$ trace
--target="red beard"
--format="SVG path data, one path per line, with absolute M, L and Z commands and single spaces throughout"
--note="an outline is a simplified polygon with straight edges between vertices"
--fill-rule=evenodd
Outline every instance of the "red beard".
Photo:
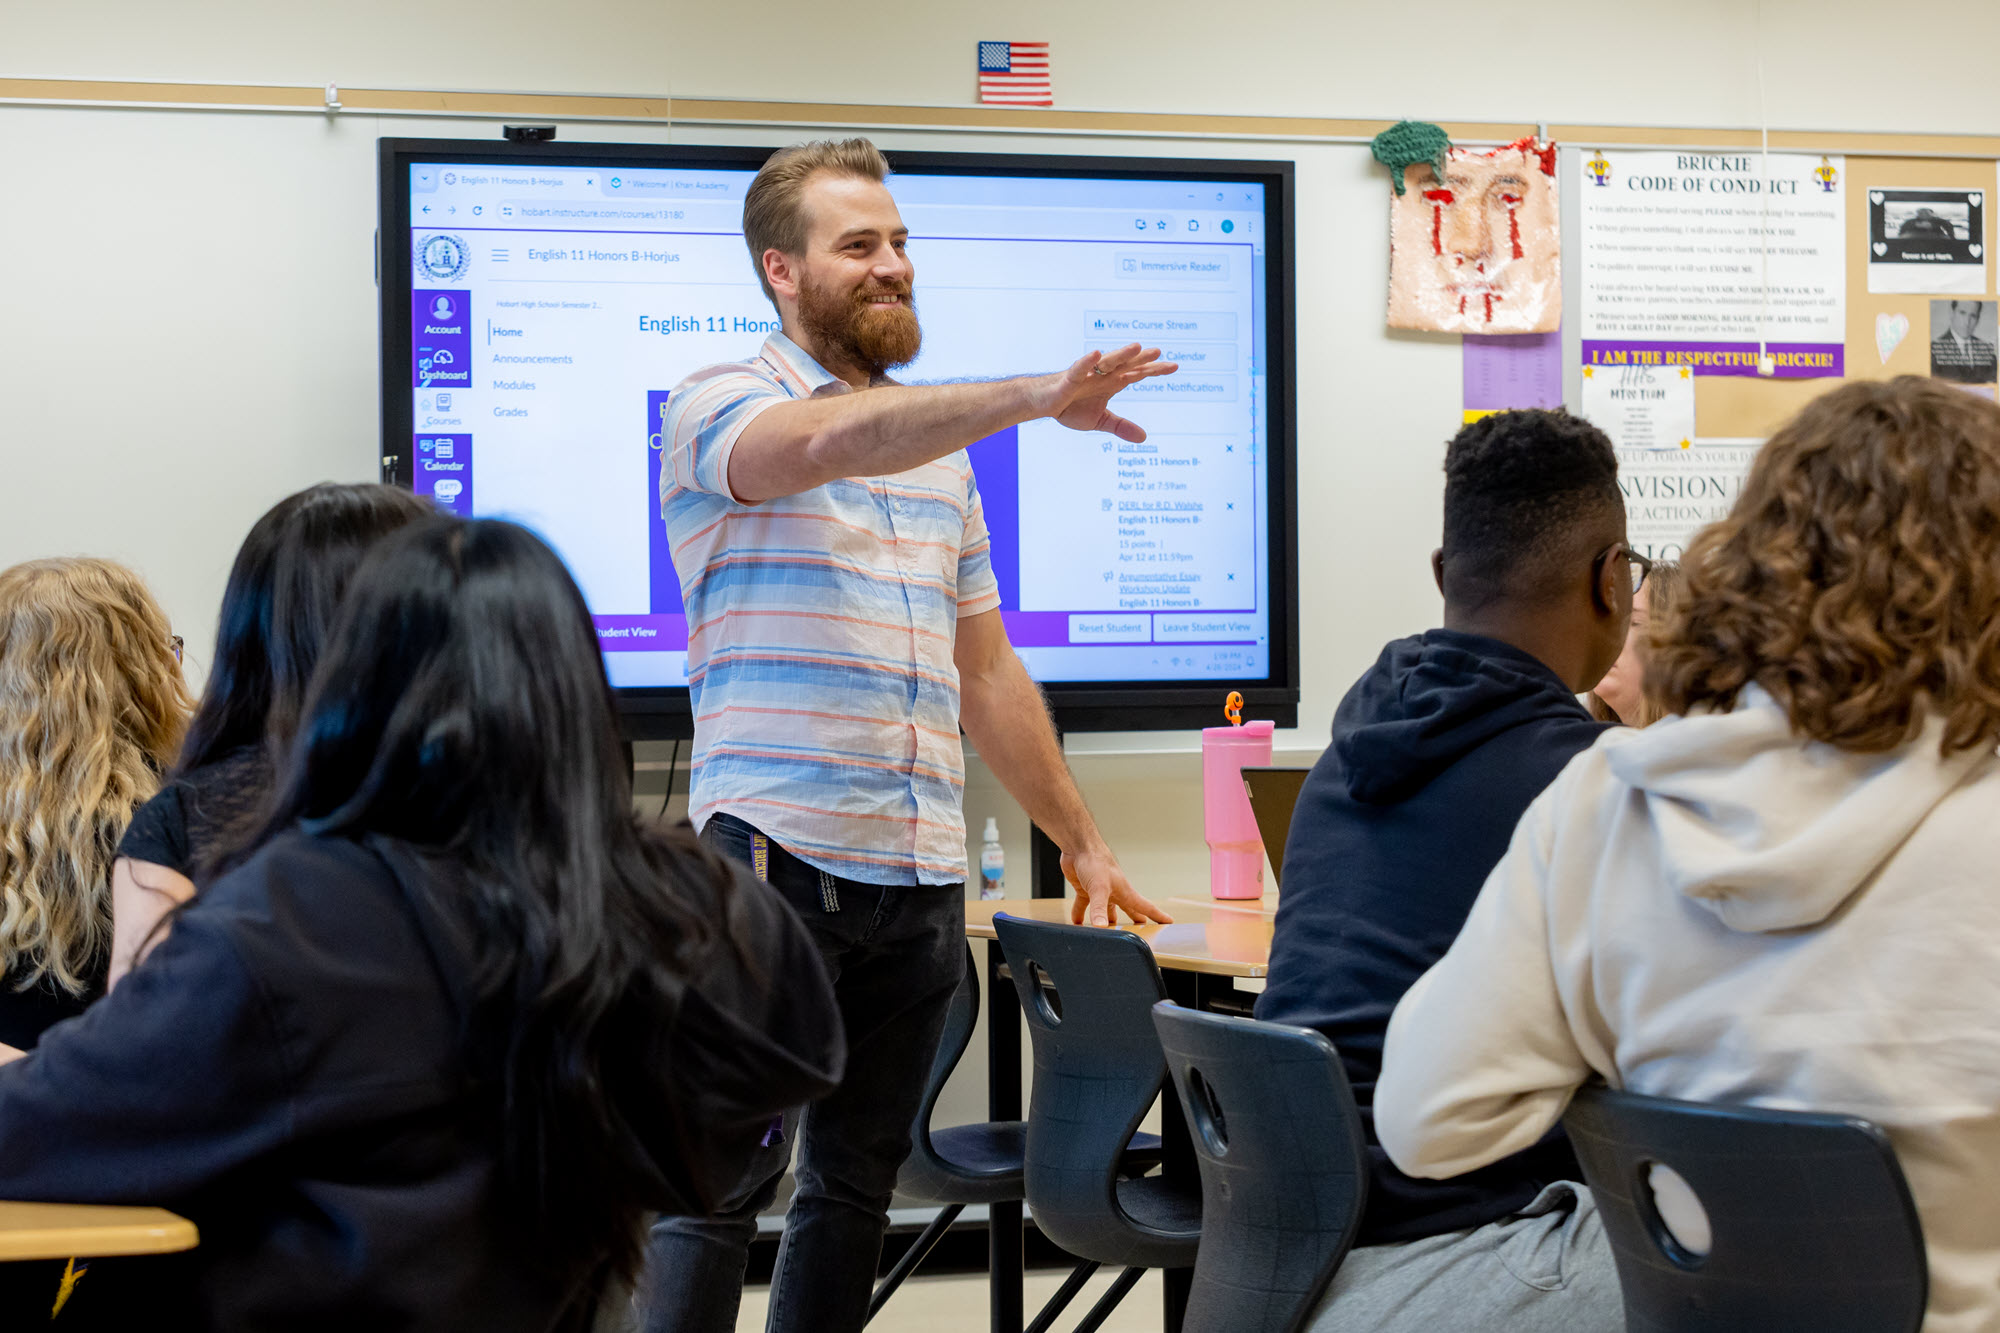
M 802 281 L 799 291 L 799 321 L 824 357 L 853 364 L 868 373 L 871 379 L 914 360 L 922 346 L 920 325 L 906 285 L 864 288 L 857 291 L 835 291 Z M 875 306 L 869 300 L 888 294 L 904 296 L 906 302 L 893 306 Z

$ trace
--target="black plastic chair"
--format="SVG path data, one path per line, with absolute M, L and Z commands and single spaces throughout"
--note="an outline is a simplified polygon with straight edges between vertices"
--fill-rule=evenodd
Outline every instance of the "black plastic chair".
M 1184 1326 L 1244 1333 L 1289 1333 L 1302 1329 L 1352 1245 L 1362 1219 L 1369 1177 L 1364 1131 L 1347 1077 L 1334 1046 L 1317 1031 L 1192 1010 L 1164 1001 L 1153 1007 L 1153 1016 L 1196 1152 L 1202 1180 L 1202 1230 Z
M 1919 1217 L 1890 1143 L 1880 1127 L 1855 1117 L 1693 1103 L 1589 1087 L 1576 1096 L 1564 1120 L 1615 1254 L 1629 1333 L 1763 1333 L 1776 1329 L 1809 1329 L 1816 1333 L 1913 1333 L 1923 1322 L 1927 1298 L 1927 1267 Z M 1712 1241 L 1706 1254 L 1691 1254 L 1662 1222 L 1649 1179 L 1653 1164 L 1666 1165 L 1687 1182 L 1707 1213 Z
M 931 1122 L 939 1096 L 974 1037 L 981 997 L 979 967 L 968 945 L 964 977 L 953 996 L 920 1107 L 912 1128 L 912 1150 L 899 1175 L 898 1193 L 911 1200 L 945 1205 L 874 1290 L 868 1314 L 870 1320 L 943 1238 L 967 1205 L 1018 1202 L 1025 1198 L 1026 1123 L 1021 1121 L 994 1121 L 933 1129 Z M 1035 1327 L 1046 1328 L 1101 1265 L 1088 1261 L 1075 1272 L 1038 1316 Z M 1137 1135 L 1120 1170 L 1139 1175 L 1160 1161 L 1159 1140 L 1153 1135 Z
M 1001 914 L 993 919 L 1033 1041 L 1034 1078 L 1026 1148 L 1025 1193 L 1038 1229 L 1060 1247 L 1084 1259 L 1126 1268 L 1075 1331 L 1095 1330 L 1148 1268 L 1189 1268 L 1194 1264 L 1201 1235 L 1200 1197 L 1194 1182 L 1158 1176 L 1124 1178 L 1120 1164 L 1139 1124 L 1165 1084 L 1167 1066 L 1150 1010 L 1166 993 L 1148 945 L 1130 932 L 1037 922 Z

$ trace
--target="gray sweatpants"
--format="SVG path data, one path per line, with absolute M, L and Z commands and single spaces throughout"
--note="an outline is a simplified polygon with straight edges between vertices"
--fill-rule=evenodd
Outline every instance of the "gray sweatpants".
M 1353 1329 L 1379 1333 L 1488 1333 L 1620 1333 L 1624 1327 L 1622 1300 L 1612 1254 L 1589 1190 L 1581 1184 L 1556 1181 L 1516 1215 L 1488 1225 L 1399 1244 L 1356 1248 L 1347 1256 L 1309 1325 L 1313 1333 L 1348 1333 Z

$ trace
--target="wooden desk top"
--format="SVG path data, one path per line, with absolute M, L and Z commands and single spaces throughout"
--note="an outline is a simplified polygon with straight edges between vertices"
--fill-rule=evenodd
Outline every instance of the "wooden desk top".
M 167 1253 L 191 1249 L 199 1242 L 195 1224 L 160 1208 L 42 1203 L 0 1202 L 0 1261 L 79 1258 Z
M 1277 898 L 1273 894 L 1265 899 L 1224 902 L 1175 897 L 1160 905 L 1176 919 L 1172 925 L 1121 925 L 1147 941 L 1160 968 L 1242 978 L 1262 978 L 1267 972 Z M 966 933 L 969 938 L 994 939 L 993 916 L 1000 913 L 1041 921 L 1067 924 L 1071 920 L 1069 899 L 1009 899 L 966 903 Z

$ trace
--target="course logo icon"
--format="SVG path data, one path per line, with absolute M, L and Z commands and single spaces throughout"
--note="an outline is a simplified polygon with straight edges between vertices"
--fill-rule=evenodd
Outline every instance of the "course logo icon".
M 453 282 L 465 275 L 469 262 L 469 248 L 462 238 L 447 234 L 434 234 L 419 242 L 415 257 L 417 268 L 431 282 Z
M 1605 187 L 1609 185 L 1612 168 L 1610 164 L 1599 151 L 1584 164 L 1598 187 Z

